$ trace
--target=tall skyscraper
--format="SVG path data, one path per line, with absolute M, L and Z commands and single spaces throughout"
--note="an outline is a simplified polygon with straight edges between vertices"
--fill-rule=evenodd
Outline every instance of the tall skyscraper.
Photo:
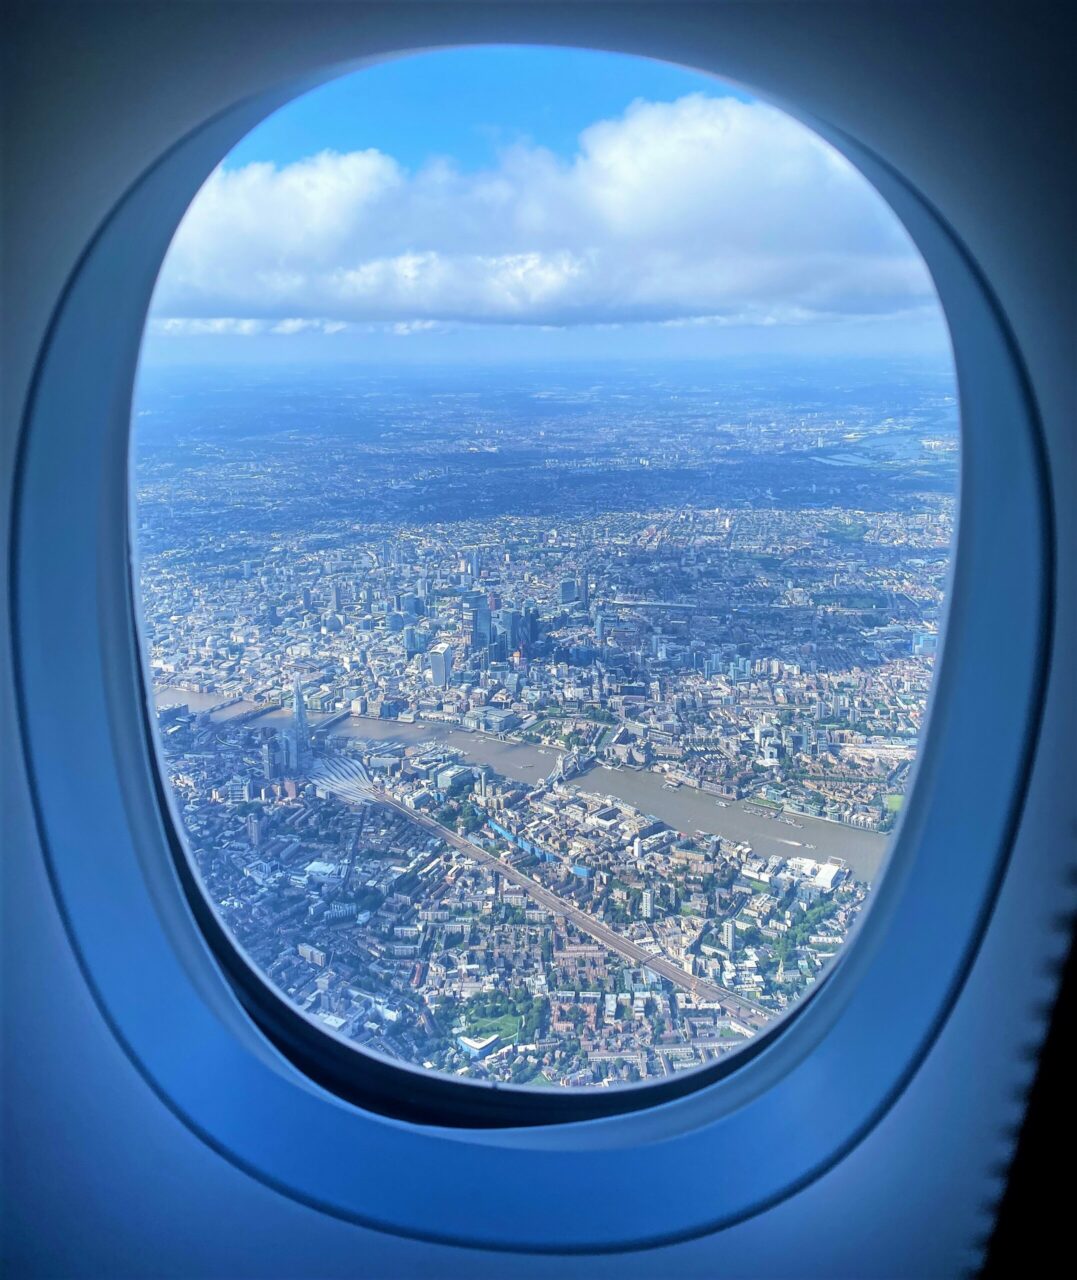
M 311 758 L 311 743 L 309 723 L 307 717 L 307 712 L 302 690 L 302 682 L 298 673 L 293 679 L 293 695 L 295 754 L 296 765 L 301 771 L 307 767 Z
M 506 607 L 499 611 L 498 620 L 506 635 L 509 648 L 514 649 L 519 645 L 522 635 L 523 616 L 518 610 Z
M 432 647 L 429 652 L 430 666 L 435 687 L 444 688 L 450 684 L 453 661 L 453 651 L 449 644 L 442 642 Z
M 471 635 L 472 645 L 476 648 L 486 648 L 490 645 L 492 637 L 492 617 L 490 609 L 484 605 L 479 605 L 474 610 Z
M 523 629 L 523 638 L 529 643 L 534 643 L 539 639 L 541 624 L 538 606 L 534 600 L 528 598 L 524 606 Z

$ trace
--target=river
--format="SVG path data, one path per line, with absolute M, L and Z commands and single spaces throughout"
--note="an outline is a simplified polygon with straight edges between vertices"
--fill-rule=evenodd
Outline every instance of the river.
M 661 775 L 648 771 L 602 767 L 596 767 L 570 784 L 575 789 L 614 796 L 684 833 L 703 831 L 737 841 L 747 841 L 760 855 L 808 856 L 820 861 L 831 855 L 845 860 L 858 878 L 870 883 L 875 879 L 888 845 L 887 836 L 820 819 L 788 815 L 789 821 L 768 817 L 743 802 L 731 802 L 720 808 L 713 796 L 686 786 L 669 790 Z M 435 740 L 464 752 L 469 762 L 489 764 L 498 773 L 531 785 L 546 777 L 557 763 L 559 751 L 530 744 L 507 742 L 486 735 L 433 724 L 412 724 L 352 717 L 333 728 L 333 734 L 365 740 L 406 745 Z M 271 719 L 290 720 L 290 711 L 271 712 L 256 724 Z
M 570 784 L 575 789 L 616 797 L 686 834 L 701 831 L 750 844 L 759 855 L 805 856 L 824 861 L 829 855 L 845 860 L 859 880 L 874 882 L 888 846 L 887 836 L 812 817 L 785 815 L 788 821 L 765 816 L 743 802 L 730 802 L 722 808 L 710 794 L 685 786 L 669 790 L 661 775 L 646 771 L 602 767 L 596 767 Z M 332 727 L 332 735 L 405 747 L 432 740 L 460 750 L 472 764 L 488 764 L 496 773 L 533 785 L 553 771 L 560 752 L 530 744 L 511 742 L 438 724 L 401 722 L 351 717 Z M 158 706 L 186 701 L 194 709 L 204 709 L 222 700 L 220 695 L 203 695 L 170 689 L 158 691 Z M 251 727 L 290 725 L 292 712 L 288 708 L 269 711 L 250 722 Z M 252 704 L 238 703 L 213 716 L 223 719 L 251 708 Z M 312 729 L 328 717 L 310 714 Z
M 157 687 L 155 691 L 155 706 L 160 710 L 179 705 L 186 705 L 192 713 L 209 710 L 228 700 L 227 696 L 220 693 L 199 692 L 173 687 Z M 239 700 L 212 712 L 210 719 L 214 722 L 222 722 L 241 714 L 255 710 L 258 704 L 252 701 Z

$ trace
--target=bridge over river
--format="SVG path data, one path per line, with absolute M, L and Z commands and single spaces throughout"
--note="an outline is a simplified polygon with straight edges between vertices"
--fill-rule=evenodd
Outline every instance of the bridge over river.
M 615 797 L 685 833 L 701 831 L 751 845 L 760 855 L 807 856 L 823 862 L 830 856 L 846 861 L 857 878 L 869 884 L 875 880 L 889 844 L 885 835 L 807 816 L 772 817 L 749 802 L 731 802 L 721 807 L 714 796 L 685 785 L 669 790 L 662 775 L 644 770 L 600 766 L 570 780 L 571 788 Z M 470 764 L 487 764 L 501 775 L 535 786 L 549 775 L 561 753 L 551 748 L 500 739 L 477 732 L 467 732 L 445 724 L 400 722 L 351 717 L 333 728 L 332 733 L 343 737 L 405 747 L 433 741 L 461 751 Z M 288 718 L 289 711 L 272 714 Z
M 870 884 L 875 881 L 889 845 L 887 836 L 807 816 L 789 817 L 789 821 L 767 815 L 749 802 L 733 802 L 721 807 L 713 796 L 686 785 L 669 790 L 662 775 L 645 770 L 601 767 L 573 779 L 568 785 L 575 789 L 615 797 L 685 833 L 703 832 L 750 844 L 759 855 L 808 856 L 823 862 L 830 856 L 846 861 L 857 878 Z M 534 786 L 548 777 L 561 754 L 553 749 L 464 730 L 444 723 L 391 721 L 346 715 L 321 716 L 311 713 L 308 721 L 317 733 L 324 725 L 329 735 L 402 748 L 429 742 L 446 745 L 462 752 L 470 764 L 487 764 L 503 776 Z M 248 716 L 252 703 L 236 703 L 212 716 L 215 721 L 244 713 L 249 725 L 286 729 L 292 724 L 291 708 L 266 709 L 262 715 Z M 175 689 L 158 690 L 158 706 L 187 701 L 195 710 L 221 703 L 221 695 L 193 694 Z

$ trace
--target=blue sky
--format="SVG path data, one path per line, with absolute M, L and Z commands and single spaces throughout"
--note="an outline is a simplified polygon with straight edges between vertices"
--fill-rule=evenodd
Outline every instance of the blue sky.
M 653 61 L 579 50 L 478 48 L 435 52 L 384 63 L 331 82 L 279 110 L 240 143 L 195 199 L 162 269 L 143 356 L 147 363 L 598 359 L 766 355 L 943 354 L 947 342 L 930 282 L 914 248 L 880 199 L 844 160 L 784 114 L 708 77 Z
M 234 149 L 225 164 L 232 168 L 254 161 L 289 163 L 324 149 L 343 152 L 375 146 L 415 169 L 432 155 L 450 155 L 468 171 L 495 163 L 499 147 L 528 138 L 568 158 L 574 153 L 580 132 L 596 120 L 620 115 L 635 97 L 665 102 L 702 89 L 717 96 L 747 96 L 716 80 L 659 61 L 591 51 L 506 46 L 494 49 L 468 48 L 396 59 L 332 81 L 273 114 Z

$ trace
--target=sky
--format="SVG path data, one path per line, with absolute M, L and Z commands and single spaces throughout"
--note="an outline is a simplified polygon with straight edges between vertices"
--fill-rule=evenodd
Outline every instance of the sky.
M 390 61 L 344 76 L 291 102 L 251 132 L 208 179 L 178 229 L 158 281 L 143 351 L 143 364 L 203 363 L 527 361 L 787 355 L 889 356 L 945 355 L 949 346 L 932 284 L 918 253 L 882 199 L 844 158 L 790 116 L 710 77 L 654 61 L 589 51 L 494 47 L 434 52 Z

